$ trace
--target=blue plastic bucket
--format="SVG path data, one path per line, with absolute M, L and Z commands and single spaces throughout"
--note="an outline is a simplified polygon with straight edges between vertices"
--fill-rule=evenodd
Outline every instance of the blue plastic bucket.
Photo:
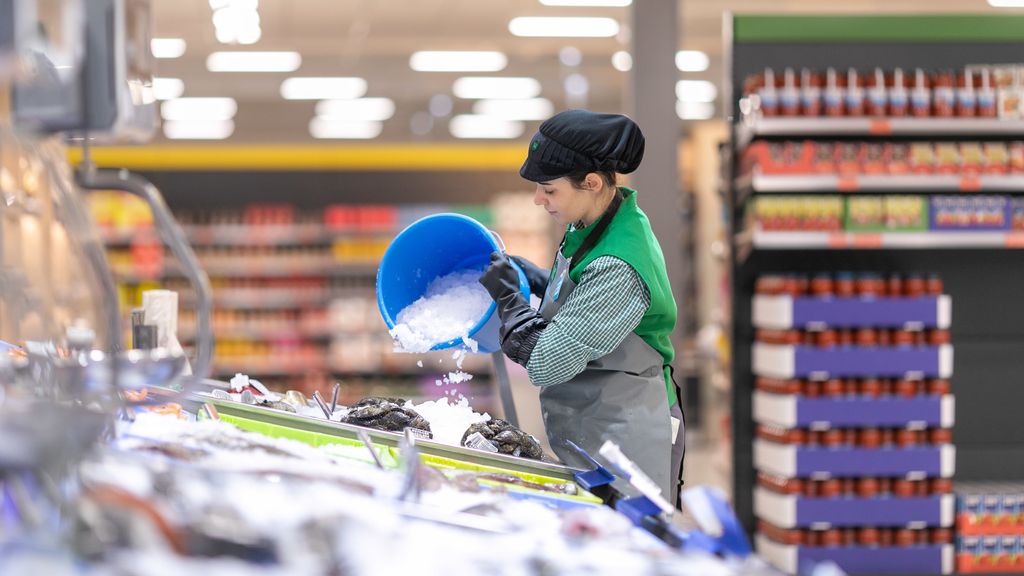
M 442 213 L 421 218 L 408 226 L 393 239 L 382 258 L 377 274 L 376 285 L 378 307 L 389 329 L 394 327 L 399 313 L 424 294 L 429 283 L 439 277 L 455 272 L 469 269 L 483 271 L 489 263 L 491 252 L 504 250 L 497 236 L 476 220 L 460 214 Z M 478 343 L 478 351 L 489 353 L 500 349 L 499 329 L 500 320 L 495 312 L 497 306 L 493 302 L 467 335 Z M 461 337 L 435 345 L 432 349 L 436 350 L 465 345 Z M 529 287 L 525 274 L 517 267 L 521 292 L 529 299 Z

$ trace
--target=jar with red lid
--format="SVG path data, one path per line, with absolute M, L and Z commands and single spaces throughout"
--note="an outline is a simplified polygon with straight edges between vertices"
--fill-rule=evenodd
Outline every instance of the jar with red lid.
M 928 496 L 929 492 L 929 487 L 927 479 L 914 480 L 915 495 L 921 497 Z
M 862 477 L 856 480 L 856 496 L 863 498 L 872 498 L 878 496 L 880 493 L 878 479 L 871 477 Z
M 890 273 L 886 280 L 886 284 L 887 294 L 891 297 L 899 297 L 903 295 L 903 291 L 902 276 L 897 273 Z
M 885 74 L 881 68 L 875 68 L 874 72 L 867 77 L 866 84 L 867 88 L 866 107 L 867 114 L 871 116 L 885 116 L 888 108 L 888 100 L 887 96 Z
M 944 286 L 942 279 L 938 274 L 932 273 L 926 277 L 926 291 L 928 295 L 935 296 L 939 296 L 943 294 Z
M 930 379 L 927 383 L 927 390 L 928 394 L 937 395 L 942 395 L 949 394 L 951 389 L 949 381 L 944 379 Z
M 952 70 L 943 70 L 934 74 L 933 78 L 932 101 L 932 112 L 935 117 L 951 117 L 955 115 L 955 92 L 954 88 L 955 80 L 955 76 Z
M 860 394 L 868 397 L 877 398 L 881 393 L 881 383 L 879 379 L 874 377 L 866 377 L 859 382 L 858 390 Z
M 878 546 L 880 542 L 879 529 L 872 527 L 863 527 L 858 530 L 857 539 L 858 544 L 862 546 Z
M 821 382 L 808 380 L 803 383 L 803 395 L 808 398 L 818 398 L 821 394 Z
M 938 346 L 950 343 L 950 333 L 948 330 L 940 329 L 933 329 L 928 332 L 928 344 L 932 346 Z
M 846 85 L 845 104 L 847 116 L 863 116 L 865 111 L 865 91 L 864 93 L 865 79 L 853 68 L 848 68 L 846 75 Z
M 877 330 L 878 344 L 881 347 L 888 347 L 892 345 L 892 331 L 882 328 Z
M 931 91 L 930 80 L 924 70 L 919 68 L 914 71 L 913 84 L 910 93 L 910 111 L 912 116 L 917 117 L 927 117 L 931 115 L 931 102 L 932 96 Z
M 815 275 L 811 278 L 810 285 L 810 292 L 812 296 L 819 297 L 831 297 L 834 293 L 833 280 L 830 274 L 826 273 L 820 273 Z
M 952 443 L 952 431 L 948 428 L 933 428 L 928 430 L 927 435 L 928 443 L 934 445 L 943 445 Z
M 890 495 L 892 492 L 892 479 L 888 477 L 883 477 L 878 480 L 879 491 L 879 495 Z
M 930 543 L 930 530 L 926 529 L 921 529 L 915 530 L 917 538 L 917 545 L 926 545 Z
M 806 444 L 809 446 L 820 446 L 824 444 L 824 431 L 808 430 L 807 429 L 806 434 L 807 439 Z
M 808 294 L 810 286 L 810 279 L 808 275 L 804 274 L 796 274 L 797 285 L 799 289 L 799 293 L 794 296 L 802 296 Z M 794 147 L 798 144 L 793 144 Z
M 889 528 L 879 528 L 879 545 L 882 547 L 889 547 L 893 546 L 895 538 L 894 530 Z
M 839 529 L 831 528 L 822 532 L 820 538 L 820 545 L 824 547 L 838 547 L 842 545 L 843 541 L 842 533 Z
M 877 335 L 874 329 L 865 327 L 857 329 L 855 337 L 855 345 L 862 347 L 875 347 L 877 344 Z
M 848 396 L 857 396 L 859 389 L 859 384 L 856 379 L 851 378 L 843 379 L 843 395 Z
M 918 297 L 923 296 L 926 292 L 926 283 L 924 278 L 921 274 L 915 273 L 911 273 L 906 276 L 903 284 L 904 291 L 904 295 L 908 297 Z
M 905 498 L 914 496 L 916 491 L 913 482 L 904 478 L 894 479 L 892 485 L 892 492 L 895 497 Z
M 860 430 L 858 437 L 858 443 L 861 447 L 868 448 L 878 448 L 882 443 L 882 435 L 878 428 L 870 427 L 865 427 Z
M 816 481 L 811 479 L 807 479 L 803 485 L 803 495 L 806 497 L 815 497 L 819 496 L 819 485 L 820 481 Z
M 822 386 L 822 395 L 835 397 L 843 395 L 845 389 L 842 380 L 836 378 L 832 378 L 825 381 Z
M 927 342 L 927 334 L 924 330 L 921 330 L 913 332 L 914 338 L 914 346 L 925 346 Z
M 842 546 L 852 546 L 856 545 L 857 541 L 857 530 L 853 528 L 843 528 L 842 531 Z
M 760 111 L 763 116 L 770 117 L 778 115 L 779 109 L 779 99 L 776 84 L 776 79 L 774 71 L 767 67 L 763 74 L 761 83 L 757 90 Z
M 887 78 L 887 89 L 889 105 L 889 116 L 896 117 L 906 116 L 909 109 L 909 102 L 908 81 L 902 69 L 896 67 Z
M 835 478 L 831 478 L 821 482 L 819 489 L 819 493 L 821 497 L 828 498 L 834 498 L 842 495 L 842 484 L 840 480 Z
M 844 75 L 840 74 L 833 68 L 827 68 L 825 76 L 825 83 L 823 93 L 823 107 L 825 116 L 836 117 L 845 115 L 845 103 L 844 99 L 846 84 L 846 79 Z
M 891 428 L 882 428 L 881 431 L 881 446 L 892 446 L 895 442 L 895 430 Z
M 961 71 L 957 73 L 956 106 L 956 115 L 959 117 L 974 117 L 976 114 L 976 106 L 977 102 L 974 87 L 974 81 L 973 72 L 969 69 Z
M 951 479 L 947 478 L 933 478 L 929 480 L 929 494 L 951 494 L 953 490 L 953 483 Z
M 815 333 L 815 343 L 818 347 L 825 348 L 831 348 L 837 345 L 838 341 L 837 331 L 831 329 L 826 329 Z
M 821 115 L 822 107 L 822 78 L 821 74 L 806 68 L 802 68 L 800 78 L 800 100 L 801 112 L 803 116 L 812 117 L 816 117 Z
M 838 331 L 838 342 L 839 346 L 848 347 L 854 345 L 854 333 L 852 329 L 847 328 L 843 328 Z
M 894 385 L 894 393 L 898 396 L 905 398 L 913 398 L 918 394 L 920 382 L 906 379 L 897 379 Z
M 901 448 L 911 447 L 917 445 L 917 436 L 916 431 L 907 429 L 898 429 L 896 432 L 896 445 Z
M 884 289 L 884 283 L 879 275 L 871 273 L 862 273 L 857 278 L 855 282 L 856 293 L 862 297 L 879 297 Z
M 796 275 L 785 275 L 783 282 L 783 293 L 794 297 L 798 297 L 802 295 L 800 278 Z
M 779 274 L 770 274 L 758 277 L 755 283 L 755 293 L 763 295 L 779 295 L 785 293 L 786 283 L 786 277 Z
M 856 293 L 856 286 L 853 273 L 849 272 L 838 272 L 835 276 L 834 287 L 835 293 L 837 297 L 853 297 Z
M 913 332 L 908 330 L 901 329 L 899 330 L 894 330 L 892 334 L 892 345 L 898 347 L 909 347 L 914 345 L 915 340 L 915 336 Z
M 804 530 L 803 533 L 802 545 L 809 547 L 817 547 L 821 545 L 821 531 L 815 530 Z
M 842 488 L 842 495 L 846 497 L 851 497 L 855 495 L 856 491 L 856 480 L 853 478 L 844 478 L 841 480 Z M 850 432 L 856 433 L 855 429 L 849 429 Z M 855 441 L 851 441 L 849 445 L 855 445 Z
M 918 540 L 915 531 L 907 528 L 901 528 L 895 531 L 894 542 L 895 546 L 899 548 L 908 548 L 916 545 Z
M 890 379 L 880 379 L 880 395 L 885 396 L 891 396 L 893 393 L 893 381 Z
M 821 443 L 825 446 L 831 448 L 835 448 L 843 446 L 845 436 L 841 429 L 831 428 L 823 432 Z
M 939 527 L 930 529 L 930 542 L 933 544 L 950 544 L 952 541 L 952 530 L 948 528 Z

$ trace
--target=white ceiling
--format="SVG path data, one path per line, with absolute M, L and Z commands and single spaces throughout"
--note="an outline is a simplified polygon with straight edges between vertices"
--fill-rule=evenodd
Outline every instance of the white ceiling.
M 413 113 L 427 110 L 429 98 L 436 94 L 451 94 L 451 84 L 461 74 L 413 72 L 408 65 L 409 56 L 416 50 L 500 50 L 508 55 L 509 67 L 495 75 L 536 77 L 543 85 L 542 96 L 552 100 L 557 110 L 566 106 L 561 80 L 572 71 L 583 73 L 591 84 L 587 107 L 608 111 L 620 111 L 627 75 L 611 67 L 611 54 L 629 48 L 628 33 L 643 33 L 629 30 L 629 8 L 575 8 L 543 6 L 538 0 L 259 0 L 262 39 L 251 47 L 230 47 L 216 42 L 208 0 L 153 0 L 155 37 L 180 37 L 187 41 L 186 55 L 176 60 L 156 60 L 156 75 L 184 79 L 186 96 L 233 96 L 238 102 L 235 133 L 227 142 L 309 142 L 308 124 L 313 115 L 314 101 L 283 101 L 278 93 L 281 81 L 289 75 L 316 76 L 360 76 L 368 79 L 368 96 L 386 96 L 396 101 L 396 115 L 385 123 L 379 141 L 450 141 L 446 119 L 439 119 L 429 134 L 417 137 L 408 128 Z M 711 67 L 703 73 L 679 73 L 679 79 L 708 79 L 720 85 L 722 52 L 722 17 L 728 10 L 737 13 L 885 13 L 992 12 L 984 0 L 731 0 L 680 0 L 680 48 L 702 50 L 710 56 Z M 521 38 L 508 33 L 508 21 L 515 16 L 610 16 L 618 19 L 624 30 L 620 38 L 590 39 Z M 225 49 L 260 50 L 296 50 L 303 55 L 302 67 L 294 74 L 212 73 L 205 70 L 205 58 L 210 52 Z M 559 50 L 572 45 L 583 53 L 580 68 L 570 71 L 558 61 Z M 454 114 L 470 112 L 472 102 L 455 100 Z M 537 123 L 528 123 L 524 138 L 529 137 Z

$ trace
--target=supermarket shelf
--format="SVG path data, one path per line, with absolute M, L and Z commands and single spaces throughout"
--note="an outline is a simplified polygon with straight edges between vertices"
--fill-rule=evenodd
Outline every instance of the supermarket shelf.
M 326 261 L 319 265 L 299 264 L 284 262 L 273 262 L 266 259 L 250 261 L 240 260 L 231 265 L 202 266 L 208 276 L 215 278 L 262 278 L 285 277 L 358 277 L 374 276 L 378 268 L 378 263 L 360 263 L 340 264 L 332 260 Z M 150 277 L 137 274 L 135 270 L 115 267 L 114 271 L 116 279 L 126 282 L 135 282 L 184 277 L 183 273 L 177 264 L 166 264 L 163 273 Z
M 825 561 L 833 561 L 847 573 L 870 574 L 940 574 L 952 574 L 954 570 L 954 547 L 950 545 L 922 545 L 904 548 L 851 546 L 847 547 L 809 547 L 780 544 L 758 533 L 755 538 L 756 551 L 777 568 L 791 574 L 797 574 L 799 567 Z
M 955 470 L 955 449 L 953 445 L 895 448 L 812 447 L 781 444 L 756 438 L 753 443 L 754 467 L 785 478 L 806 477 L 918 476 L 923 477 L 952 477 Z
M 869 526 L 902 527 L 906 526 L 919 527 L 949 527 L 954 524 L 956 498 L 951 494 L 935 495 L 923 497 L 876 497 L 870 498 L 854 497 L 807 497 L 791 494 L 780 494 L 758 486 L 754 493 L 754 510 L 757 517 L 764 519 L 781 528 L 815 528 Z
M 793 378 L 862 377 L 866 376 L 885 377 L 904 377 L 908 376 L 950 378 L 953 370 L 953 349 L 951 345 L 911 347 L 842 347 L 821 348 L 799 345 L 775 345 L 755 343 L 752 348 L 752 366 L 754 374 L 777 378 Z
M 994 118 L 872 118 L 786 117 L 747 119 L 737 126 L 738 143 L 741 148 L 757 137 L 818 136 L 929 136 L 957 135 L 962 136 L 1014 136 L 1024 133 L 1024 121 Z
M 786 295 L 755 295 L 752 304 L 752 322 L 755 327 L 776 329 L 860 326 L 895 328 L 936 328 L 947 329 L 951 326 L 952 306 L 951 298 L 947 295 L 910 298 L 886 298 L 794 297 Z
M 298 364 L 266 364 L 262 365 L 245 361 L 229 360 L 220 360 L 215 362 L 212 371 L 213 375 L 228 376 L 240 373 L 256 376 L 284 376 L 299 375 L 312 371 L 322 371 L 337 377 L 342 377 L 368 379 L 422 379 L 435 378 L 449 370 L 409 369 L 396 370 L 382 369 L 374 371 L 366 370 L 340 370 L 332 367 L 318 358 L 314 361 Z M 489 381 L 490 376 L 489 372 L 474 371 L 473 379 L 468 381 L 471 386 L 479 382 Z
M 221 225 L 183 225 L 182 229 L 193 246 L 291 246 L 328 244 L 338 239 L 349 238 L 363 238 L 377 236 L 392 236 L 399 231 L 393 228 L 371 229 L 355 229 L 331 228 L 321 224 L 263 225 L 219 224 Z M 142 227 L 137 229 L 123 230 L 101 229 L 101 237 L 105 244 L 112 246 L 129 246 L 135 238 L 142 235 L 160 242 L 154 229 Z
M 737 190 L 756 193 L 787 193 L 810 192 L 836 193 L 863 192 L 892 192 L 899 193 L 948 192 L 955 193 L 978 192 L 1024 192 L 1024 175 L 1017 174 L 1009 175 L 957 175 L 913 174 L 901 175 L 777 174 L 769 175 L 756 173 L 737 180 Z
M 288 290 L 276 291 L 269 289 L 241 289 L 217 288 L 214 295 L 214 308 L 219 309 L 252 310 L 282 310 L 303 308 L 305 309 L 322 308 L 335 298 L 343 296 L 339 294 L 333 294 L 327 291 L 306 293 Z M 179 302 L 182 307 L 194 307 L 196 302 L 194 297 L 184 295 L 179 292 Z
M 757 230 L 738 236 L 737 241 L 742 244 L 749 244 L 758 249 L 929 249 L 1024 248 L 1024 232 L 996 232 L 974 231 L 950 232 L 902 232 L 880 233 L 836 232 L 781 232 L 775 231 L 769 232 Z
M 343 332 L 326 329 L 311 330 L 307 329 L 297 329 L 293 326 L 281 327 L 260 328 L 250 327 L 240 327 L 214 330 L 215 338 L 219 340 L 244 340 L 257 341 L 330 339 L 337 335 L 341 335 Z M 178 332 L 179 341 L 190 342 L 195 338 L 195 330 L 185 329 Z
M 756 422 L 789 428 L 858 427 L 903 427 L 914 426 L 951 428 L 955 423 L 955 401 L 953 395 L 933 396 L 921 396 L 913 398 L 884 397 L 878 398 L 861 397 L 807 398 L 800 396 L 777 394 L 757 390 L 753 394 L 753 417 Z

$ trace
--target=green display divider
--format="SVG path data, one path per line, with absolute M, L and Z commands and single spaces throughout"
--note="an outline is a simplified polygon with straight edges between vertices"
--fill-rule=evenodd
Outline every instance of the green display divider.
M 734 17 L 733 38 L 734 43 L 783 43 L 814 42 L 827 43 L 850 42 L 1024 42 L 1024 16 L 1009 14 L 963 14 L 957 15 L 825 16 L 802 16 L 738 15 Z
M 243 430 L 259 433 L 273 438 L 286 438 L 317 447 L 328 447 L 334 445 L 359 448 L 364 451 L 365 456 L 359 453 L 336 455 L 372 464 L 372 458 L 366 451 L 365 445 L 360 441 L 248 419 L 220 413 L 220 420 L 233 425 Z M 510 475 L 535 484 L 564 484 L 565 481 L 550 477 L 477 464 L 455 459 L 421 453 L 421 460 L 432 467 L 440 469 L 459 470 Z M 575 495 L 556 493 L 495 481 L 482 480 L 479 482 L 493 486 L 502 486 L 515 491 L 533 493 L 547 497 L 561 498 L 590 503 L 600 504 L 604 501 L 579 487 L 580 492 Z M 383 465 L 388 468 L 396 468 L 398 464 L 398 449 L 390 447 L 374 445 Z

